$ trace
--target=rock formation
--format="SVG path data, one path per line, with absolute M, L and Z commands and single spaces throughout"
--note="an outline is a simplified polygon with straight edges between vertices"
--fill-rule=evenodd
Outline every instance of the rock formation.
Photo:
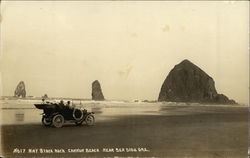
M 191 102 L 208 103 L 231 104 L 237 103 L 233 100 L 229 100 L 226 96 L 222 94 L 218 94 L 215 88 L 215 84 L 213 79 L 207 74 L 197 66 L 187 60 L 183 60 L 183 61 L 174 67 L 170 72 L 164 82 L 161 88 L 160 95 L 159 93 L 158 101 L 162 101 L 183 102 Z
M 102 91 L 101 86 L 98 80 L 95 80 L 92 84 L 92 100 L 104 100 L 104 97 Z
M 23 81 L 20 81 L 15 90 L 14 95 L 16 97 L 20 97 L 25 98 L 26 96 L 26 94 L 25 85 Z

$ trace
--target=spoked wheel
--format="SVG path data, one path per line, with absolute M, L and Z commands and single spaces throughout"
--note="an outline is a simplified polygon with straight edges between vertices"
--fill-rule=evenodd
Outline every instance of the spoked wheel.
M 90 126 L 94 125 L 95 121 L 95 119 L 93 115 L 89 114 L 86 118 L 85 121 L 88 126 Z
M 54 116 L 52 121 L 54 126 L 57 128 L 59 128 L 63 126 L 64 122 L 64 117 L 60 114 L 58 114 Z
M 50 119 L 43 116 L 42 119 L 42 124 L 45 126 L 49 126 L 53 123 L 52 122 Z

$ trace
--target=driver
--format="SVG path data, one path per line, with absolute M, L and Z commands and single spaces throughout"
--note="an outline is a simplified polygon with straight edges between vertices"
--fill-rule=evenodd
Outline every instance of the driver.
M 71 106 L 71 102 L 69 101 L 67 101 L 66 107 L 71 108 L 69 109 L 73 108 Z

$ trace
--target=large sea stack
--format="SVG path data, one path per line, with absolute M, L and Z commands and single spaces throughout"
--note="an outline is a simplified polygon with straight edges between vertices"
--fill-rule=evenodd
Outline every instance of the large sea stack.
M 104 97 L 102 91 L 101 86 L 98 80 L 95 80 L 92 84 L 92 100 L 96 100 L 99 101 L 104 100 Z
M 14 95 L 16 97 L 20 97 L 25 98 L 26 96 L 26 94 L 25 85 L 23 81 L 20 81 L 15 90 Z
M 158 101 L 184 102 L 190 102 L 207 103 L 230 104 L 235 104 L 237 103 L 233 100 L 229 100 L 226 96 L 222 94 L 218 94 L 215 87 L 215 83 L 213 79 L 206 73 L 197 66 L 188 60 L 183 60 L 183 61 L 174 67 L 170 72 L 164 82 L 161 88 L 160 95 L 159 93 Z

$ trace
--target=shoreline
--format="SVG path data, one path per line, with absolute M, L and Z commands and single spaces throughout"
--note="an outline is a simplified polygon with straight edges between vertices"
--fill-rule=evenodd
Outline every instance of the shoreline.
M 51 97 L 46 99 L 46 100 L 51 101 L 57 101 L 64 100 L 85 102 L 102 103 L 108 102 L 121 103 L 138 103 L 161 104 L 174 104 L 179 105 L 177 104 L 193 105 L 197 105 L 195 104 L 201 105 L 205 105 L 203 106 L 209 105 L 214 106 L 218 105 L 223 106 L 244 106 L 249 106 L 249 103 L 240 103 L 240 102 L 236 104 L 223 104 L 204 102 L 201 103 L 197 102 L 180 102 L 162 101 L 154 100 L 140 99 L 126 100 L 106 99 L 102 101 L 97 101 L 93 100 L 90 98 L 73 98 L 55 97 Z M 41 102 L 42 98 L 43 97 L 31 97 L 21 98 L 10 96 L 1 96 L 0 99 L 0 101 L 28 101 L 37 101 Z

